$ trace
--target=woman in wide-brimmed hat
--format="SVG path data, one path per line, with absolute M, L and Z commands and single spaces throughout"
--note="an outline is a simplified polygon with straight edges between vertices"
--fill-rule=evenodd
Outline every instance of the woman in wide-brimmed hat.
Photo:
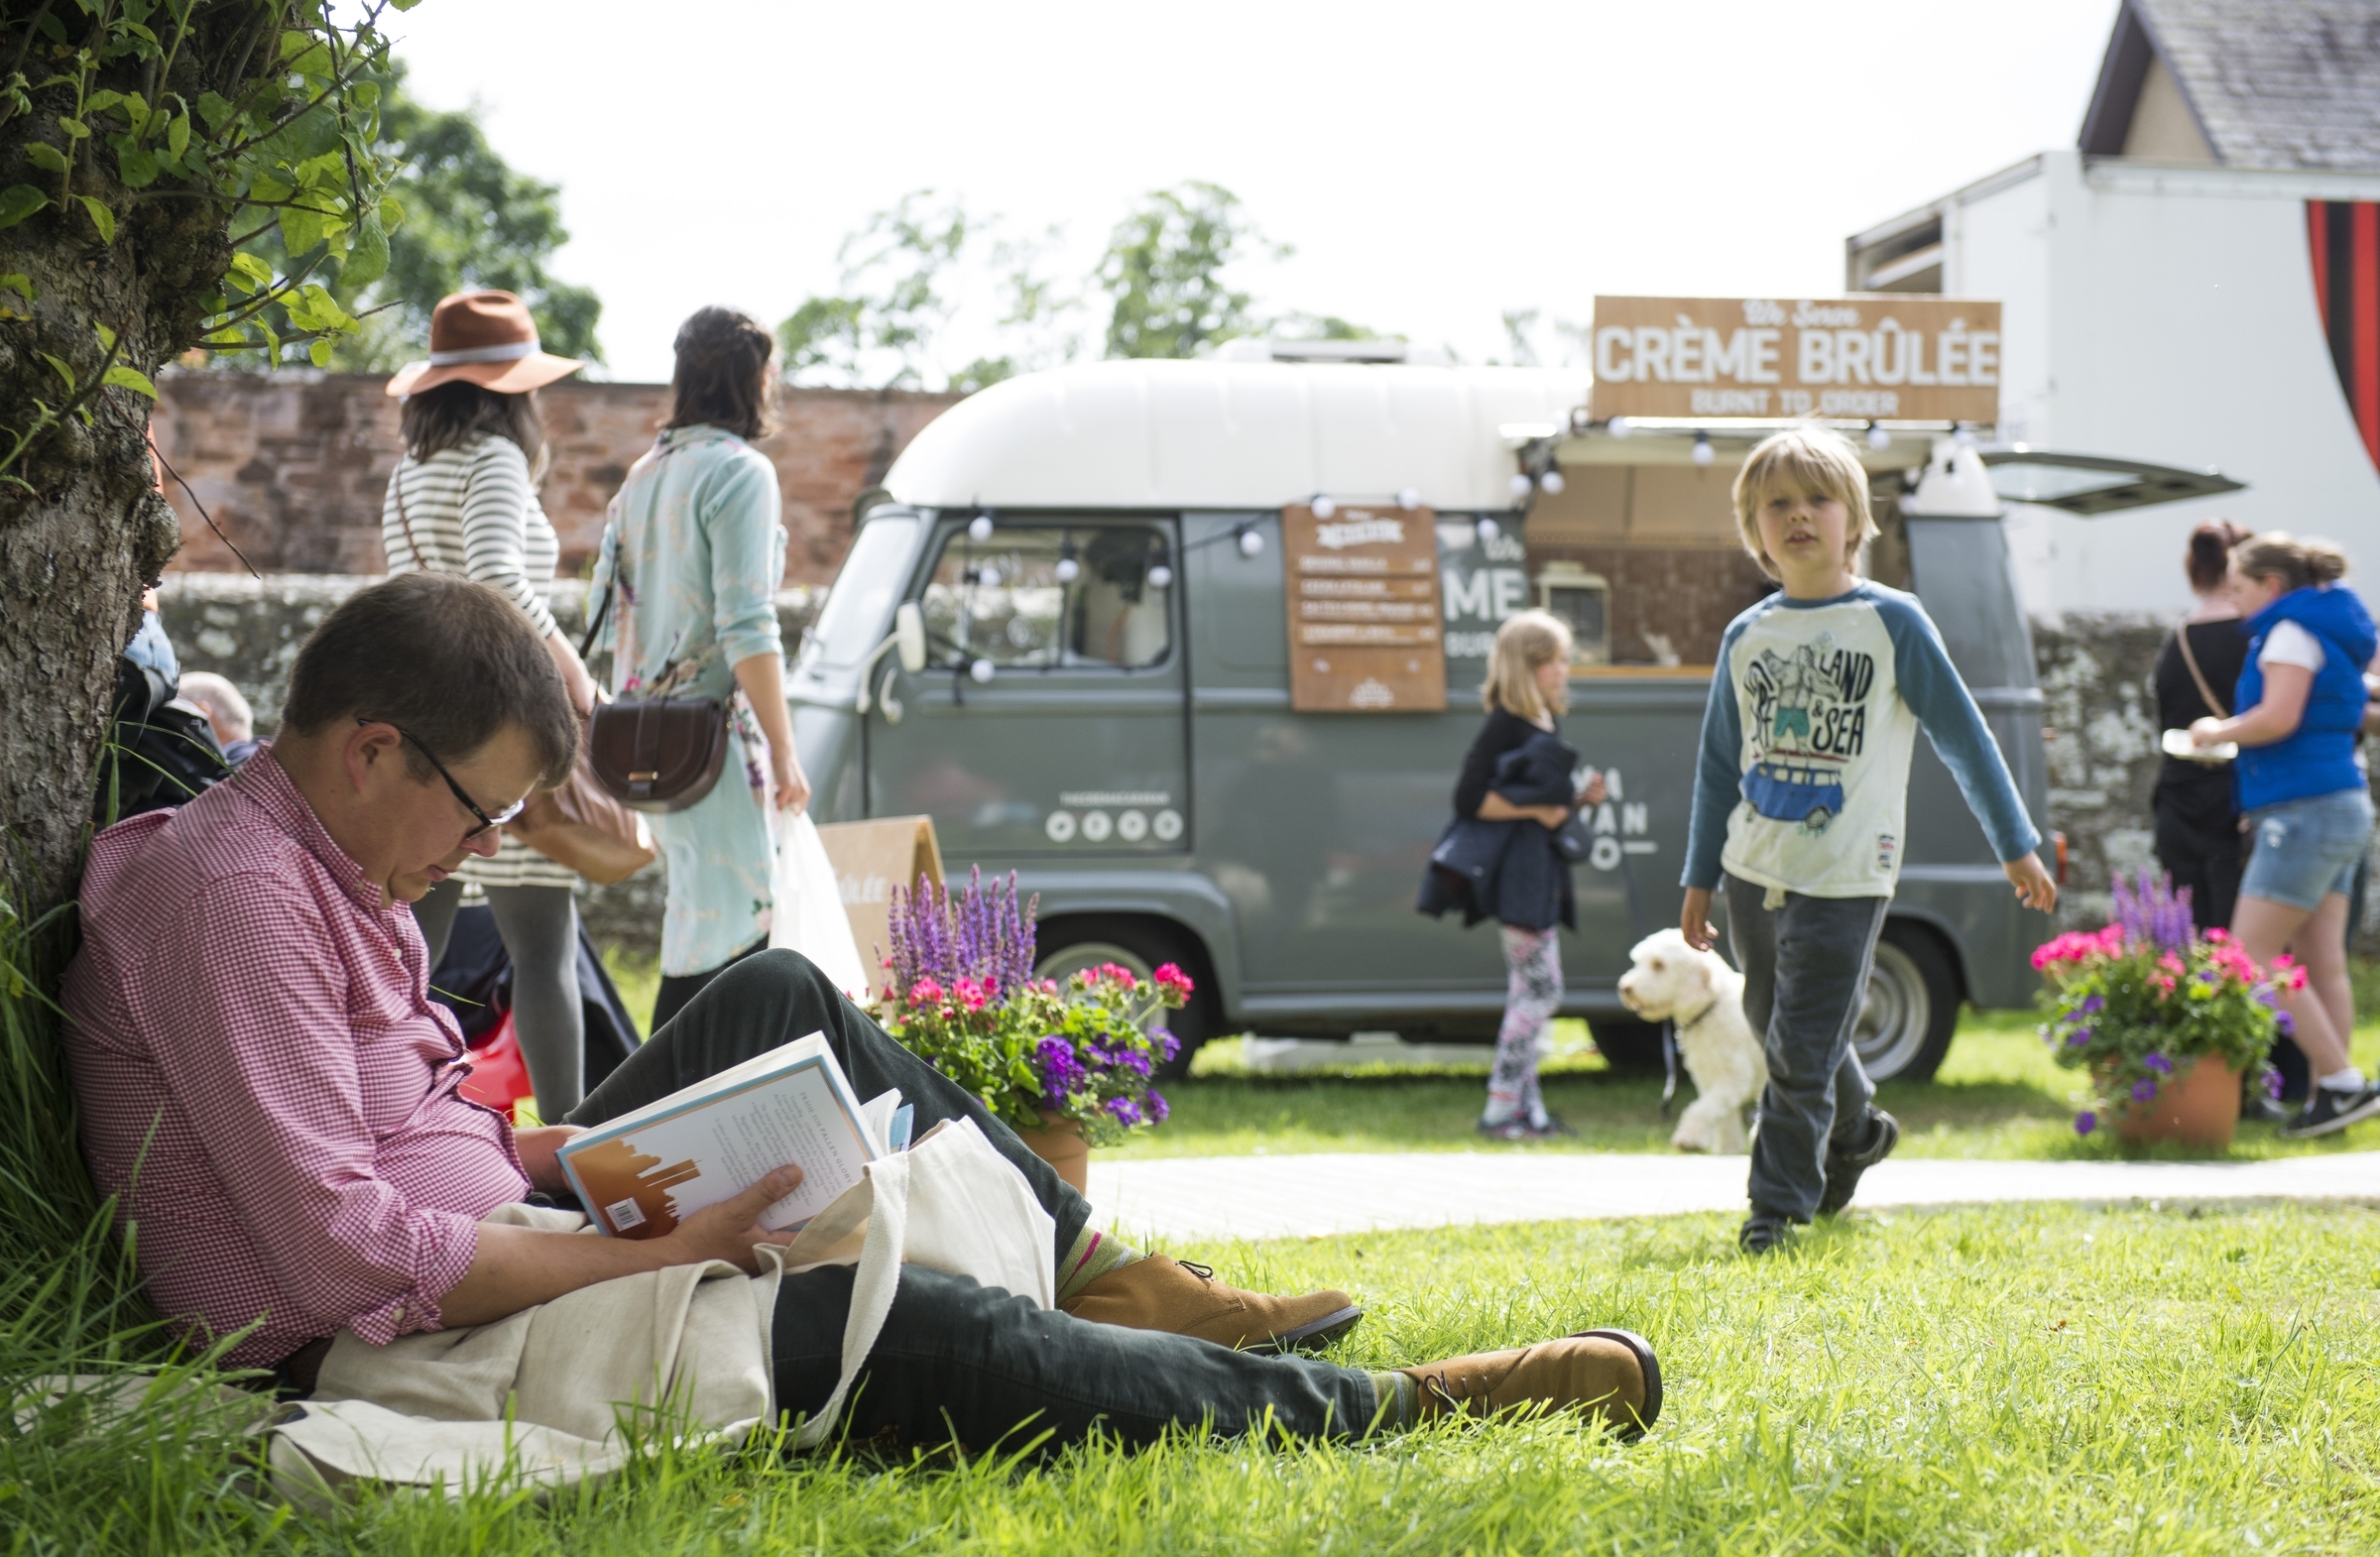
M 392 574 L 419 569 L 469 576 L 504 593 L 536 625 L 580 711 L 592 709 L 595 685 L 544 599 L 556 566 L 559 541 L 536 495 L 548 456 L 535 392 L 582 368 L 581 362 L 543 352 L 529 308 L 511 293 L 482 290 L 445 297 L 431 315 L 429 359 L 395 374 L 386 392 L 403 400 L 402 424 L 407 450 L 389 484 L 383 510 L 383 539 Z M 415 906 L 435 968 L 468 881 L 483 890 L 515 970 L 513 1009 L 517 1035 L 543 1119 L 554 1120 L 576 1105 L 583 1091 L 583 1013 L 576 969 L 578 930 L 571 870 L 545 858 L 508 832 L 493 859 L 473 858 Z M 468 755 L 435 753 L 438 762 Z

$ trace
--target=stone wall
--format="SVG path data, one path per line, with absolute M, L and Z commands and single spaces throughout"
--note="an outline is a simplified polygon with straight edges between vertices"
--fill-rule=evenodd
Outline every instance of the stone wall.
M 166 492 L 182 521 L 183 543 L 172 566 L 182 571 L 240 571 L 233 545 L 264 573 L 373 574 L 385 568 L 379 521 L 387 480 L 400 455 L 398 405 L 383 394 L 384 378 L 285 370 L 274 375 L 185 370 L 165 375 L 154 424 L 159 450 L 180 480 L 167 479 Z M 786 583 L 821 585 L 832 577 L 850 538 L 852 500 L 875 485 L 918 429 L 960 398 L 937 393 L 787 390 L 781 399 L 778 430 L 758 445 L 777 466 L 788 539 Z M 561 539 L 563 575 L 583 574 L 599 541 L 607 507 L 631 463 L 649 447 L 668 409 L 667 386 L 565 381 L 539 393 L 553 452 L 540 498 Z M 200 504 L 223 534 L 219 538 L 200 515 Z
M 2059 915 L 2062 927 L 2094 928 L 2105 921 L 2111 906 L 2108 886 L 2116 873 L 2132 880 L 2142 869 L 2157 871 L 2151 798 L 2162 757 L 2152 675 L 2155 659 L 2172 625 L 2168 617 L 2082 613 L 2032 623 L 2037 670 L 2045 696 L 2051 826 L 2067 834 L 2070 852 L 2070 886 Z M 2356 929 L 2357 951 L 2380 955 L 2380 894 L 2367 894 L 2363 919 Z M 2373 860 L 2380 867 L 2380 838 L 2374 839 Z

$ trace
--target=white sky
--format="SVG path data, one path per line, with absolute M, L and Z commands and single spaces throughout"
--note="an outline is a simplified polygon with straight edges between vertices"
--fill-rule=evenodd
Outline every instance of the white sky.
M 1113 224 L 1140 192 L 1195 177 L 1226 184 L 1295 257 L 1239 276 L 1267 308 L 1333 312 L 1479 360 L 1504 352 L 1499 310 L 1523 306 L 1584 322 L 1596 294 L 1837 296 L 1845 236 L 2047 147 L 2074 143 L 2117 0 L 1672 0 L 1666 4 L 893 4 L 428 0 L 393 24 L 419 98 L 442 108 L 478 101 L 491 142 L 513 166 L 558 183 L 572 239 L 554 269 L 602 296 L 601 339 L 616 379 L 666 379 L 675 322 L 702 303 L 735 303 L 774 324 L 808 295 L 833 289 L 842 237 L 910 188 L 931 186 L 1023 231 L 1064 224 L 1073 272 L 1087 271 Z

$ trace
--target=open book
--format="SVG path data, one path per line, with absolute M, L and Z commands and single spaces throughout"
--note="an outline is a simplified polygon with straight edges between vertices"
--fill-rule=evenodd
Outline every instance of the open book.
M 767 1208 L 760 1222 L 773 1231 L 798 1230 L 860 1179 L 868 1162 L 907 1146 L 913 1113 L 895 1089 L 861 1105 L 823 1035 L 814 1032 L 576 1136 L 559 1149 L 560 1165 L 597 1227 L 607 1235 L 641 1239 L 662 1237 L 697 1210 L 740 1193 L 777 1167 L 797 1164 L 806 1175 L 796 1191 Z

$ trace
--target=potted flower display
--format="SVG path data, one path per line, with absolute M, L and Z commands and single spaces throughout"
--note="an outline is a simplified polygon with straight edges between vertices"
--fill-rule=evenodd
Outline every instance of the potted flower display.
M 1145 981 L 1114 963 L 1076 973 L 1064 981 L 1034 978 L 1036 898 L 1019 904 L 1013 875 L 986 889 L 979 868 L 956 895 L 921 877 L 914 891 L 894 890 L 891 908 L 891 949 L 878 1014 L 888 1032 L 978 1098 L 1079 1190 L 1084 1188 L 1089 1148 L 1165 1119 L 1168 1105 L 1151 1084 L 1155 1068 L 1177 1052 L 1176 1040 L 1156 1022 L 1163 1012 L 1186 1006 L 1193 981 L 1170 962 Z
M 2262 970 L 2223 929 L 2195 932 L 2188 892 L 2142 872 L 2137 889 L 2114 883 L 2115 920 L 2098 931 L 2064 933 L 2036 950 L 2031 960 L 2049 984 L 2041 1000 L 2049 1018 L 2039 1030 L 2062 1066 L 2085 1070 L 2094 1082 L 2095 1104 L 2078 1115 L 2075 1129 L 2083 1136 L 2107 1122 L 2131 1141 L 2172 1139 L 2222 1149 L 2232 1141 L 2242 1076 L 2255 1072 L 2276 1093 L 2280 1077 L 2263 1063 L 2274 1034 L 2290 1031 L 2288 1014 L 2278 1009 L 2279 990 L 2303 988 L 2307 975 L 2286 954 Z

